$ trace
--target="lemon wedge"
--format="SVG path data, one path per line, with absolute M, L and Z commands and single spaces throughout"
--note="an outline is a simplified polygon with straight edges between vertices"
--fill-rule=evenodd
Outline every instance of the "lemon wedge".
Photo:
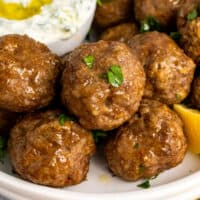
M 188 139 L 189 145 L 189 149 L 191 152 L 199 154 L 200 152 L 200 111 L 193 109 L 191 109 L 183 105 L 180 104 L 176 104 L 172 107 L 174 107 L 174 109 L 181 118 L 184 124 L 185 133 L 186 133 Z

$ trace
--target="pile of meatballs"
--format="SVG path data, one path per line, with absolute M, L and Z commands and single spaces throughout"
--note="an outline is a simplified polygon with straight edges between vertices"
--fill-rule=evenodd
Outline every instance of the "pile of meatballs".
M 8 150 L 14 171 L 21 177 L 34 183 L 55 187 L 62 187 L 77 184 L 85 180 L 88 172 L 90 159 L 95 152 L 96 146 L 92 133 L 97 130 L 107 132 L 109 137 L 103 141 L 104 153 L 107 163 L 105 163 L 113 174 L 127 181 L 136 181 L 142 178 L 150 178 L 181 163 L 187 151 L 187 139 L 184 133 L 184 126 L 178 115 L 171 109 L 171 105 L 182 102 L 186 99 L 196 108 L 200 108 L 200 77 L 196 67 L 200 62 L 200 0 L 113 0 L 103 1 L 97 8 L 93 25 L 100 33 L 99 42 L 85 43 L 62 58 L 54 54 L 44 45 L 26 36 L 14 35 L 7 35 L 0 38 L 0 129 L 1 133 L 9 132 Z M 149 17 L 154 18 L 163 28 L 164 32 L 152 31 L 140 33 L 139 24 Z M 181 35 L 178 45 L 167 33 L 175 28 Z

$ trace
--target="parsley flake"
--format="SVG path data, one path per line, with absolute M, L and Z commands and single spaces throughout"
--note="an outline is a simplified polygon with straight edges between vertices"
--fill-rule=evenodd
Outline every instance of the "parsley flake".
M 159 31 L 163 30 L 162 29 L 161 25 L 154 17 L 150 16 L 146 18 L 142 21 L 141 20 L 140 27 L 140 32 L 142 33 L 156 30 Z
M 89 69 L 92 69 L 94 62 L 94 56 L 93 55 L 89 55 L 89 56 L 84 57 L 84 61 L 85 63 Z
M 174 41 L 179 42 L 180 38 L 181 38 L 181 34 L 178 32 L 170 32 L 170 36 Z
M 195 7 L 192 11 L 188 13 L 187 18 L 188 21 L 191 21 L 197 18 L 198 16 L 198 7 Z
M 151 187 L 150 182 L 151 181 L 147 180 L 146 181 L 136 186 L 144 189 L 147 189 Z
M 107 133 L 103 131 L 97 130 L 95 130 L 92 132 L 95 143 L 99 143 L 101 140 L 106 138 L 107 137 Z
M 6 145 L 6 141 L 1 135 L 0 138 L 0 162 L 4 163 L 3 162 L 3 160 L 5 156 Z
M 118 87 L 122 85 L 123 81 L 124 81 L 122 72 L 121 67 L 116 65 L 112 65 L 108 71 L 107 74 L 108 82 L 114 87 Z
M 137 143 L 134 145 L 134 149 L 138 149 L 139 147 L 139 143 Z
M 71 117 L 64 114 L 61 114 L 59 117 L 59 122 L 61 126 L 64 126 L 65 122 L 68 121 L 74 121 L 74 118 Z

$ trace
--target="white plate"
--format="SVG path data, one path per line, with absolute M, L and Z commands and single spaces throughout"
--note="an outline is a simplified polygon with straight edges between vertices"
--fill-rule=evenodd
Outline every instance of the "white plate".
M 180 200 L 193 200 L 198 197 L 200 197 L 200 191 L 199 187 L 200 183 L 200 157 L 191 153 L 188 153 L 182 164 L 161 174 L 155 179 L 151 181 L 151 189 L 142 189 L 137 187 L 138 184 L 142 182 L 142 180 L 134 183 L 132 182 L 126 182 L 112 175 L 108 170 L 105 162 L 103 158 L 97 155 L 92 159 L 88 176 L 89 179 L 78 185 L 61 189 L 57 189 L 36 185 L 23 180 L 17 177 L 12 172 L 9 160 L 7 157 L 5 164 L 0 164 L 0 193 L 12 199 L 19 200 L 27 199 L 38 200 L 134 200 L 159 200 L 169 199 Z

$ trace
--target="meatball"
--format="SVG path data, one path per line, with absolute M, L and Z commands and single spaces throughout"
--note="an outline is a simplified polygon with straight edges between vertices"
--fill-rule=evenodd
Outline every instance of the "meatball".
M 60 62 L 57 56 L 51 53 L 49 49 L 44 45 L 26 36 L 14 35 L 7 35 L 0 38 L 0 108 L 15 112 L 21 112 L 32 111 L 43 107 L 48 105 L 54 97 L 55 93 L 55 88 L 56 80 L 59 74 L 60 68 Z
M 199 66 L 200 62 L 200 17 L 198 9 L 200 9 L 200 0 L 184 0 L 184 2 L 180 9 L 177 22 L 178 30 L 179 31 L 181 35 L 180 44 L 183 48 L 187 55 L 193 59 Z M 192 11 L 195 14 L 191 16 Z M 197 16 L 195 13 L 197 10 Z
M 109 28 L 103 32 L 100 38 L 101 40 L 112 41 L 116 41 L 125 42 L 125 43 L 135 35 L 139 32 L 137 25 L 133 23 L 124 23 L 113 27 Z
M 150 32 L 146 33 L 137 35 L 130 40 L 129 44 L 133 51 L 137 54 L 145 69 L 147 78 L 146 87 L 144 96 L 149 98 L 153 98 L 158 100 L 164 103 L 169 104 L 179 103 L 184 100 L 187 96 L 190 90 L 191 83 L 194 75 L 195 65 L 193 61 L 188 57 L 184 53 L 176 44 L 170 37 L 163 33 L 155 32 Z
M 108 164 L 109 167 L 114 174 L 128 181 L 135 181 L 141 178 L 149 178 L 157 175 L 164 170 L 174 167 L 182 161 L 185 155 L 187 147 L 186 139 L 183 132 L 183 126 L 181 121 L 177 114 L 171 110 L 166 105 L 154 100 L 143 99 L 141 104 L 139 110 L 128 123 L 123 126 L 117 131 L 117 135 L 109 140 L 105 147 L 105 153 Z
M 143 94 L 145 82 L 145 75 L 142 67 L 136 56 L 132 52 L 126 44 L 114 41 L 100 41 L 96 43 L 84 44 L 72 52 L 67 59 L 66 66 L 62 76 L 62 90 L 61 94 L 63 105 L 71 111 L 74 115 L 78 117 L 81 125 L 87 129 L 102 130 L 111 130 L 118 127 L 126 121 L 137 111 Z M 91 63 L 85 62 L 88 58 Z
M 110 0 L 108 1 L 101 1 L 103 2 L 102 5 L 97 6 L 96 12 L 95 15 L 95 22 L 98 26 L 103 27 L 107 27 L 113 25 L 118 24 L 123 21 L 125 21 L 129 18 L 131 9 L 130 11 L 132 0 Z
M 8 136 L 8 134 L 11 128 L 14 126 L 19 115 L 18 113 L 15 113 L 0 109 L 0 136 L 3 135 Z
M 77 184 L 85 179 L 88 171 L 90 157 L 94 153 L 95 147 L 92 135 L 73 121 L 69 121 L 69 118 L 57 110 L 49 110 L 49 111 L 27 115 L 19 122 L 15 126 L 11 131 L 8 148 L 9 148 L 9 152 L 14 169 L 21 177 L 34 183 L 56 187 L 61 187 Z
M 195 78 L 193 84 L 191 91 L 191 101 L 192 103 L 195 107 L 200 109 L 200 76 L 199 76 Z
M 171 27 L 171 22 L 172 24 L 175 19 L 176 21 L 176 14 L 178 9 L 182 3 L 182 0 L 134 0 L 134 9 L 135 19 L 140 22 L 141 21 L 150 16 L 153 17 L 165 27 L 169 26 L 170 25 Z

